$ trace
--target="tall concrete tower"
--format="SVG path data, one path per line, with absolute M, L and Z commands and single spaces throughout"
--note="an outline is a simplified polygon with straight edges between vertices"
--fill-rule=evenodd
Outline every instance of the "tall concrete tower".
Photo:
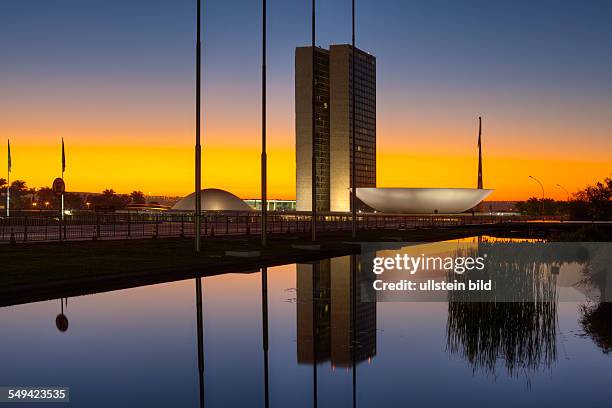
M 329 51 L 319 47 L 315 48 L 315 61 L 313 73 L 312 55 L 313 51 L 312 47 L 297 47 L 295 57 L 295 121 L 296 131 L 296 195 L 298 211 L 310 211 L 312 206 L 312 197 L 311 193 L 312 185 L 312 141 L 313 89 L 312 85 L 314 74 L 315 86 L 315 129 L 316 195 L 317 211 L 329 211 L 330 181 L 330 125 L 329 78 L 330 74 Z
M 329 51 L 316 47 L 316 70 L 315 74 L 316 88 L 316 133 L 315 140 L 317 179 L 317 209 L 323 211 L 349 212 L 350 206 L 351 152 L 352 117 L 351 113 L 352 93 L 355 91 L 356 187 L 376 187 L 376 57 L 355 48 L 355 84 L 352 83 L 352 46 L 344 45 L 331 45 Z M 312 47 L 298 47 L 296 51 L 295 82 L 296 138 L 296 194 L 298 211 L 311 211 L 312 103 Z

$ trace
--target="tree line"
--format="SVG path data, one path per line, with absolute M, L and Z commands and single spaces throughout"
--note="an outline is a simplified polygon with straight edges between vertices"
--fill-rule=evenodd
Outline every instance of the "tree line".
M 124 208 L 129 204 L 143 204 L 146 202 L 144 193 L 140 191 L 134 191 L 129 194 L 118 194 L 112 189 L 105 189 L 99 194 L 89 194 L 85 196 L 81 194 L 68 192 L 64 193 L 64 203 L 65 209 L 74 210 L 93 209 L 97 206 L 112 207 L 116 209 L 120 209 Z M 26 182 L 22 180 L 14 180 L 10 186 L 10 201 L 11 209 L 18 210 L 52 210 L 61 208 L 61 199 L 53 191 L 50 187 L 43 187 L 38 189 L 28 187 Z M 3 205 L 6 201 L 7 184 L 6 179 L 0 178 L 0 194 L 3 198 Z
M 597 221 L 612 220 L 612 178 L 608 177 L 602 182 L 598 182 L 593 185 L 590 185 L 574 194 L 572 198 L 568 201 L 559 201 L 548 198 L 540 199 L 532 197 L 525 201 L 517 202 L 517 210 L 523 214 L 530 215 L 554 215 L 567 216 L 573 220 L 592 220 Z

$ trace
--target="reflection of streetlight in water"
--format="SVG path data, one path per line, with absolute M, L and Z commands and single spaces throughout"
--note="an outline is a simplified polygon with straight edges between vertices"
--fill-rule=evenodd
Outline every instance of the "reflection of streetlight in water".
M 61 332 L 65 332 L 67 331 L 69 326 L 69 322 L 67 317 L 64 313 L 64 301 L 67 309 L 67 298 L 62 298 L 60 299 L 61 305 L 61 311 L 59 315 L 58 314 L 55 321 L 57 329 Z

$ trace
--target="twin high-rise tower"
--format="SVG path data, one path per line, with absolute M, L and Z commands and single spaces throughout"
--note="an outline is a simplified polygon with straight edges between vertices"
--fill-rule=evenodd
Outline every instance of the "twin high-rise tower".
M 310 211 L 312 207 L 312 120 L 313 74 L 315 82 L 315 126 L 316 202 L 318 211 L 350 212 L 351 161 L 352 139 L 352 103 L 354 91 L 355 109 L 355 133 L 356 147 L 355 151 L 356 187 L 376 187 L 376 57 L 355 48 L 355 76 L 352 75 L 352 47 L 348 45 L 331 45 L 329 50 L 318 47 L 314 48 L 315 60 L 313 73 L 313 47 L 296 47 L 295 64 L 296 155 L 296 194 L 298 211 Z

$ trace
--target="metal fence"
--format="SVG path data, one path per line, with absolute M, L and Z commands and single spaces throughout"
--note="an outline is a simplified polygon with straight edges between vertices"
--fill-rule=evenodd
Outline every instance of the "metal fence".
M 194 236 L 194 216 L 190 214 L 168 213 L 126 213 L 98 214 L 88 213 L 66 215 L 62 221 L 59 215 L 39 214 L 18 214 L 14 216 L 0 218 L 0 243 L 19 242 L 153 238 Z M 472 215 L 468 214 L 450 215 L 404 215 L 358 214 L 358 229 L 363 230 L 399 230 L 421 228 L 434 228 L 467 225 L 477 225 L 530 220 L 526 217 L 510 215 Z M 255 235 L 261 232 L 260 214 L 256 212 L 241 213 L 233 212 L 207 212 L 202 215 L 202 236 L 229 235 Z M 310 213 L 288 212 L 268 213 L 268 231 L 272 234 L 310 233 L 311 223 Z M 317 231 L 347 231 L 351 229 L 351 216 L 346 214 L 330 213 L 318 215 Z

